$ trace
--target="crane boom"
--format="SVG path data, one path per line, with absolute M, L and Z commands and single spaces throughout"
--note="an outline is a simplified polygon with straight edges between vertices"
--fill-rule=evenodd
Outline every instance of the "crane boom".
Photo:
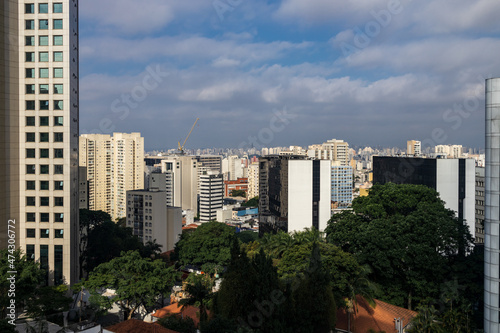
M 192 127 L 184 141 L 182 145 L 178 141 L 178 148 L 181 154 L 185 153 L 184 152 L 184 147 L 193 130 L 197 123 L 199 119 L 200 118 L 196 118 L 196 119 Z

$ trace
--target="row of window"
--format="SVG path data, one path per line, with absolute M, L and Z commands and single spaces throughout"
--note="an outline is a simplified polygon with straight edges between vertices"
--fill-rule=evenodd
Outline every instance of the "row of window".
M 42 19 L 38 20 L 38 29 L 41 30 L 48 30 L 49 28 L 49 20 L 47 19 Z M 63 29 L 63 20 L 61 19 L 53 19 L 52 22 L 52 29 L 56 30 Z M 35 28 L 35 20 L 25 20 L 25 29 L 28 30 L 34 30 Z
M 38 36 L 38 45 L 41 46 L 49 46 L 49 36 L 45 35 L 41 35 L 43 36 Z M 63 36 L 61 35 L 54 35 L 53 38 L 53 45 L 56 46 L 62 46 L 63 44 Z M 36 37 L 34 36 L 25 36 L 25 46 L 35 46 Z
M 64 214 L 62 213 L 55 213 L 53 214 L 54 218 L 54 222 L 55 222 L 59 223 L 64 222 Z M 40 213 L 39 216 L 39 222 L 50 222 L 49 217 L 50 217 L 50 213 Z M 26 212 L 26 221 L 29 222 L 36 222 L 36 213 L 32 212 L 28 212 L 27 214 Z
M 53 126 L 63 126 L 63 117 L 61 116 L 54 116 L 53 119 Z M 45 116 L 41 116 L 40 118 L 39 116 L 39 125 L 37 126 L 49 126 L 49 117 Z M 36 121 L 34 116 L 30 116 L 26 117 L 26 126 L 36 126 Z
M 63 276 L 63 245 L 54 245 L 54 265 L 53 269 L 54 275 L 54 284 L 57 285 L 64 283 Z M 47 285 L 49 281 L 49 245 L 40 245 L 39 260 L 41 269 L 45 270 L 45 284 Z M 31 244 L 26 244 L 26 256 L 28 260 L 35 260 L 35 245 Z
M 39 197 L 39 205 L 42 206 L 49 206 L 50 204 L 50 197 Z M 36 204 L 36 197 L 31 196 L 27 196 L 26 199 L 26 206 L 35 206 Z M 54 197 L 54 206 L 64 206 L 64 197 Z
M 25 89 L 26 87 L 26 94 L 35 94 L 36 92 L 36 85 L 34 84 L 26 84 Z M 49 85 L 47 84 L 39 84 L 39 94 L 49 94 Z M 63 94 L 63 84 L 54 84 L 53 87 L 53 94 Z
M 49 52 L 44 51 L 42 52 L 38 52 L 38 56 L 39 62 L 49 62 Z M 53 53 L 53 57 L 52 57 L 54 62 L 62 62 L 63 60 L 63 52 L 59 51 L 54 51 Z M 35 62 L 35 52 L 25 52 L 25 61 L 28 62 Z
M 53 110 L 63 110 L 64 108 L 64 104 L 62 100 L 54 100 L 53 103 Z M 50 104 L 48 100 L 40 100 L 39 103 L 39 110 L 49 110 L 49 108 Z M 36 104 L 34 100 L 28 100 L 30 101 L 26 101 L 26 110 L 28 110 L 32 111 L 36 109 Z
M 28 164 L 27 166 L 26 164 L 26 174 L 36 174 L 36 165 L 32 164 Z M 53 165 L 53 174 L 55 175 L 59 174 L 63 174 L 63 165 L 59 165 L 55 164 L 57 165 Z M 41 164 L 43 165 L 39 165 L 39 174 L 49 174 L 49 165 Z
M 54 134 L 53 132 L 53 142 L 63 142 L 63 133 L 59 132 L 55 132 Z M 41 133 L 39 133 L 39 142 L 49 142 L 49 133 L 45 132 Z M 36 133 L 30 132 L 26 134 L 26 142 L 36 142 Z
M 53 184 L 53 189 L 54 191 L 63 190 L 64 185 L 64 181 L 54 181 Z M 36 190 L 36 181 L 32 180 L 28 180 L 27 182 L 26 180 L 26 190 Z M 49 190 L 49 181 L 40 181 L 39 184 L 39 189 L 42 190 Z
M 54 229 L 54 238 L 64 238 L 64 230 L 62 229 Z M 29 238 L 35 238 L 36 236 L 36 229 L 26 229 L 26 237 Z M 51 229 L 40 229 L 40 238 L 49 238 L 50 230 Z
M 49 72 L 50 74 L 49 68 L 39 68 L 39 78 L 49 78 Z M 35 68 L 26 68 L 25 73 L 26 78 L 35 78 L 36 71 Z M 53 78 L 63 78 L 63 68 L 53 68 Z
M 53 150 L 53 154 L 52 158 L 63 158 L 64 152 L 63 154 L 64 149 L 60 148 L 54 148 Z M 38 158 L 50 158 L 49 153 L 49 149 L 45 148 L 41 148 L 40 150 L 39 148 L 39 154 Z M 27 148 L 26 151 L 26 158 L 37 158 L 36 155 L 36 149 L 32 148 Z
M 38 13 L 42 14 L 46 14 L 49 13 L 49 4 L 47 3 L 42 3 L 38 4 Z M 53 3 L 52 8 L 52 13 L 63 13 L 63 4 L 61 3 Z M 28 14 L 34 14 L 35 12 L 35 6 L 34 2 L 29 4 L 25 4 L 25 13 Z

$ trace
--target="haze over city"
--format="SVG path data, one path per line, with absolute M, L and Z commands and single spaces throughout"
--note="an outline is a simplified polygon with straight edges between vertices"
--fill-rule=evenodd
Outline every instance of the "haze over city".
M 142 2 L 127 0 L 87 0 L 80 3 L 80 133 L 142 132 L 148 149 L 175 148 L 178 141 L 184 138 L 196 118 L 200 120 L 188 143 L 190 147 L 237 147 L 251 136 L 256 137 L 264 129 L 270 129 L 273 135 L 260 146 L 310 145 L 334 137 L 346 140 L 352 145 L 402 146 L 411 138 L 434 144 L 460 144 L 484 149 L 484 78 L 498 76 L 500 45 L 500 30 L 495 15 L 500 9 L 500 3 L 486 0 L 471 2 L 463 0 L 448 2 L 418 1 L 325 1 L 319 0 L 251 1 L 198 1 L 180 2 L 157 0 Z M 271 126 L 276 112 L 284 110 L 294 118 L 290 121 Z

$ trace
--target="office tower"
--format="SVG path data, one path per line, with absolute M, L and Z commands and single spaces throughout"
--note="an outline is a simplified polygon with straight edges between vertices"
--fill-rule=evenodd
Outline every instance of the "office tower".
M 499 258 L 500 254 L 500 144 L 500 124 L 497 119 L 500 119 L 500 78 L 486 79 L 485 138 L 486 157 L 485 176 L 485 223 L 484 236 L 485 240 L 484 257 L 484 270 L 485 274 L 484 287 L 484 333 L 496 333 L 500 331 L 500 294 L 499 290 L 500 278 L 499 274 L 500 266 Z
M 484 222 L 485 214 L 484 216 L 485 202 L 485 167 L 476 167 L 475 188 L 476 193 L 475 196 L 476 201 L 475 202 L 475 244 L 484 244 Z
M 350 207 L 352 203 L 353 192 L 353 170 L 351 166 L 343 166 L 338 162 L 332 162 L 331 173 L 331 201 L 337 208 L 342 209 Z
M 349 165 L 349 147 L 348 143 L 341 140 L 332 139 L 322 144 L 318 145 L 312 145 L 308 147 L 307 155 L 308 157 L 323 160 L 340 161 L 341 165 L 345 166 Z
M 88 186 L 87 175 L 87 171 L 86 167 L 79 167 L 79 191 L 78 189 L 79 195 L 79 209 L 88 209 Z
M 113 133 L 113 136 L 100 134 L 81 134 L 79 143 L 80 166 L 87 166 L 87 177 L 89 185 L 89 210 L 101 210 L 110 214 L 113 219 L 125 217 L 126 199 L 126 190 L 144 189 L 144 140 L 139 133 Z
M 6 248 L 6 228 L 8 220 L 16 220 L 16 246 L 24 251 L 31 258 L 38 261 L 47 272 L 46 281 L 49 285 L 77 282 L 78 276 L 78 231 L 79 227 L 78 216 L 78 124 L 79 120 L 78 51 L 78 0 L 62 0 L 52 3 L 34 1 L 30 2 L 11 0 L 2 0 L 0 6 L 0 101 L 0 183 L 2 187 L 0 214 L 2 225 L 0 231 L 0 247 Z
M 273 155 L 264 157 L 259 160 L 259 186 L 260 190 L 259 201 L 259 211 L 260 233 L 282 230 L 286 232 L 301 231 L 305 228 L 315 228 L 322 231 L 326 228 L 327 223 L 330 218 L 331 186 L 331 162 L 327 160 L 310 160 L 303 156 L 280 156 Z
M 446 208 L 453 210 L 458 218 L 465 220 L 473 237 L 475 234 L 475 161 L 472 159 L 443 159 L 427 158 L 405 157 L 395 157 L 373 156 L 373 184 L 384 184 L 390 182 L 397 184 L 412 184 L 425 185 L 434 189 L 438 192 L 440 197 L 444 202 Z
M 408 140 L 407 143 L 407 155 L 417 157 L 421 155 L 421 141 L 413 140 Z
M 199 208 L 200 222 L 209 222 L 216 219 L 217 215 L 217 210 L 223 208 L 223 197 L 224 191 L 223 178 L 222 174 L 208 173 L 200 176 L 200 199 Z
M 258 162 L 254 162 L 248 166 L 248 199 L 254 198 L 255 197 L 259 195 L 259 164 Z
M 133 229 L 133 234 L 139 237 L 144 244 L 150 241 L 155 241 L 162 246 L 161 251 L 164 252 L 172 250 L 175 244 L 179 239 L 182 232 L 182 212 L 180 207 L 167 207 L 165 204 L 165 192 L 156 190 L 131 190 L 127 192 L 127 208 L 126 225 Z
M 161 172 L 169 174 L 167 177 L 172 178 L 164 185 L 173 187 L 173 206 L 182 207 L 183 210 L 188 210 L 193 211 L 196 215 L 198 203 L 197 197 L 198 193 L 198 170 L 199 164 L 194 156 L 173 155 L 165 157 L 161 162 Z
M 201 167 L 205 167 L 207 171 L 208 170 L 218 173 L 222 173 L 222 156 L 218 155 L 198 155 L 197 157 L 196 155 L 196 160 L 200 163 L 199 166 Z

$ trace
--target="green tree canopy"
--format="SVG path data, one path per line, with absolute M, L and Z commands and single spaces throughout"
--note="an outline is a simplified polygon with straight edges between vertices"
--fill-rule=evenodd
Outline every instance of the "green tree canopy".
M 246 197 L 246 192 L 243 190 L 234 190 L 231 192 L 231 196 L 234 197 Z
M 243 202 L 242 206 L 249 207 L 258 207 L 259 203 L 259 197 L 257 196 L 250 199 L 244 203 Z
M 406 306 L 411 309 L 413 300 L 419 302 L 429 297 L 435 298 L 439 293 L 440 285 L 449 279 L 452 271 L 451 264 L 455 261 L 457 256 L 463 256 L 470 250 L 471 238 L 466 225 L 454 216 L 454 212 L 446 209 L 436 190 L 420 185 L 398 185 L 389 183 L 382 186 L 378 185 L 373 186 L 368 196 L 356 198 L 353 202 L 353 212 L 343 212 L 332 217 L 326 230 L 328 241 L 355 255 L 360 263 L 371 265 L 373 272 L 370 279 L 382 286 L 382 293 L 379 298 L 400 306 Z
M 175 249 L 176 255 L 181 265 L 195 265 L 200 267 L 204 264 L 212 263 L 218 265 L 225 266 L 229 264 L 231 256 L 230 254 L 233 241 L 236 239 L 235 233 L 235 229 L 223 223 L 215 222 L 208 222 L 201 225 L 191 233 L 182 234 L 181 238 L 176 245 Z
M 112 305 L 109 299 L 99 294 L 104 289 L 111 289 L 115 290 L 116 296 L 112 301 L 118 303 L 124 309 L 128 311 L 128 319 L 130 319 L 134 313 L 140 306 L 149 307 L 153 306 L 159 299 L 162 295 L 169 294 L 172 287 L 179 274 L 171 267 L 167 268 L 162 260 L 153 260 L 141 257 L 138 251 L 130 251 L 128 252 L 123 252 L 121 256 L 113 259 L 111 261 L 101 264 L 90 273 L 88 280 L 84 282 L 84 286 L 92 292 L 93 296 L 92 301 L 97 302 L 100 306 L 109 308 Z

